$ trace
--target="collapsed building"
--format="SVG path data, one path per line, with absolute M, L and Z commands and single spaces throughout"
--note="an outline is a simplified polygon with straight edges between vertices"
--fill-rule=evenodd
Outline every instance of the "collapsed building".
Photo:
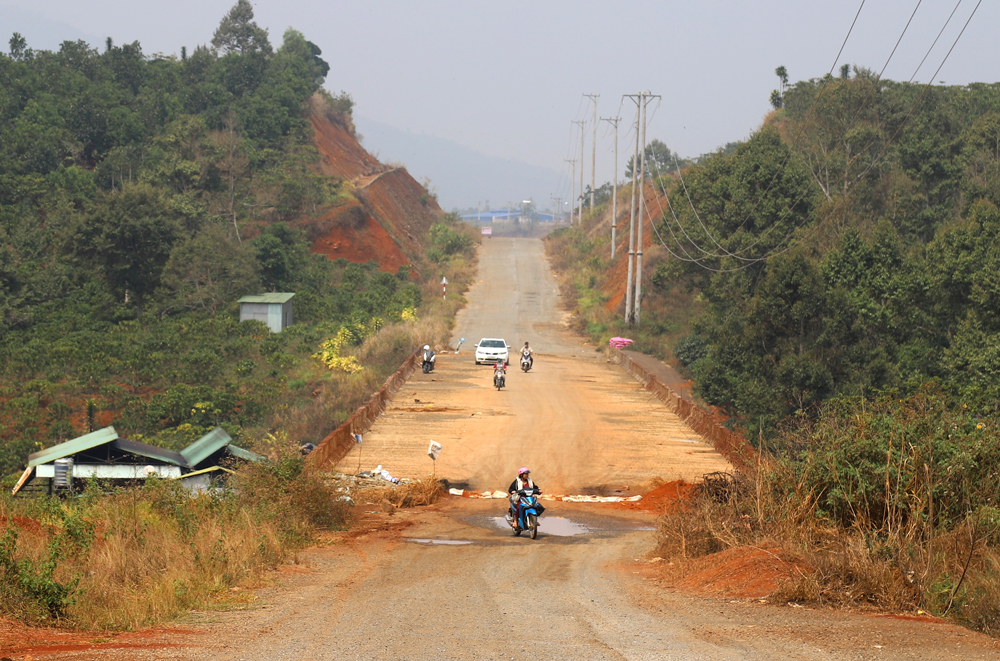
M 96 479 L 112 481 L 130 481 L 146 479 L 154 476 L 163 479 L 180 480 L 193 491 L 203 491 L 211 487 L 216 479 L 231 471 L 222 465 L 225 460 L 262 461 L 263 457 L 233 444 L 230 436 L 223 428 L 217 427 L 178 452 L 142 442 L 120 437 L 112 425 L 29 455 L 26 469 L 12 491 L 13 495 L 32 484 L 37 491 L 46 487 L 49 494 L 64 490 L 72 490 L 76 479 Z M 48 479 L 47 483 L 36 482 Z

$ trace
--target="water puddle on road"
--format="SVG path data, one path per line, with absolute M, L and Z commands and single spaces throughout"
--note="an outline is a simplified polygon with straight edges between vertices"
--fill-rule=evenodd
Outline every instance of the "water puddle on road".
M 469 545 L 473 543 L 472 541 L 464 540 L 433 539 L 425 538 L 405 538 L 405 541 L 413 543 L 436 545 Z
M 592 531 L 590 527 L 562 517 L 542 517 L 539 521 L 539 532 L 550 535 L 563 537 L 584 534 L 588 533 Z M 497 527 L 507 530 L 509 530 L 510 526 L 504 517 L 491 517 Z

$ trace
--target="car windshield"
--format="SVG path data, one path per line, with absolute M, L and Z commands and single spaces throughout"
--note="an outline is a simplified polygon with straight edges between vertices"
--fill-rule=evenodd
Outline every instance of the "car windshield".
M 485 348 L 507 348 L 503 340 L 484 340 L 480 342 L 480 347 Z

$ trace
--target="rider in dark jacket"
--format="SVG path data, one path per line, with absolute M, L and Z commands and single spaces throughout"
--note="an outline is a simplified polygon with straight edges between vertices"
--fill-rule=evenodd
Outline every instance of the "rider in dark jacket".
M 508 493 L 510 497 L 510 505 L 511 507 L 509 516 L 513 519 L 511 525 L 516 527 L 520 514 L 519 510 L 520 504 L 520 499 L 516 494 L 517 491 L 527 488 L 532 488 L 536 490 L 536 495 L 541 493 L 541 488 L 530 479 L 530 472 L 528 468 L 523 467 L 519 469 L 518 476 L 511 484 L 508 489 Z M 539 517 L 545 508 L 538 503 L 537 508 Z

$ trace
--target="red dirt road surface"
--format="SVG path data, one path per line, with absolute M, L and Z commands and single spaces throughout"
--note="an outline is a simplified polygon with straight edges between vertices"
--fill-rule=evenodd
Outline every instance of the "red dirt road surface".
M 410 659 L 499 660 L 534 658 L 550 660 L 999 659 L 993 640 L 952 625 L 788 607 L 761 602 L 762 581 L 746 581 L 742 597 L 719 594 L 713 582 L 704 597 L 669 589 L 654 557 L 656 513 L 613 505 L 549 501 L 537 540 L 512 536 L 502 523 L 505 501 L 451 497 L 433 506 L 383 514 L 377 504 L 358 503 L 359 520 L 349 533 L 338 533 L 283 567 L 275 587 L 259 590 L 248 611 L 191 614 L 176 625 L 192 632 L 167 635 L 164 648 L 62 652 L 46 656 L 36 647 L 35 659 L 180 659 L 224 661 L 272 661 Z M 425 452 L 431 438 L 444 444 L 436 475 L 481 490 L 505 489 L 517 467 L 526 463 L 547 493 L 637 492 L 655 478 L 695 480 L 701 472 L 725 468 L 725 461 L 664 410 L 656 399 L 563 329 L 556 286 L 538 240 L 493 238 L 482 247 L 480 281 L 469 293 L 470 304 L 457 323 L 456 335 L 467 339 L 460 354 L 442 357 L 440 367 L 430 375 L 416 374 L 363 441 L 362 469 L 381 464 L 396 475 L 423 476 L 433 469 Z M 539 352 L 535 369 L 524 375 L 512 368 L 507 389 L 490 389 L 490 368 L 473 366 L 470 346 L 482 336 L 502 336 L 514 347 L 528 339 Z M 730 580 L 731 563 L 743 557 L 766 578 L 790 563 L 785 559 L 753 550 L 730 552 L 713 571 L 711 558 L 703 561 L 705 579 Z M 682 498 L 688 489 L 679 483 L 662 487 L 652 499 L 666 505 L 670 491 Z M 342 461 L 341 470 L 356 470 L 356 454 Z

